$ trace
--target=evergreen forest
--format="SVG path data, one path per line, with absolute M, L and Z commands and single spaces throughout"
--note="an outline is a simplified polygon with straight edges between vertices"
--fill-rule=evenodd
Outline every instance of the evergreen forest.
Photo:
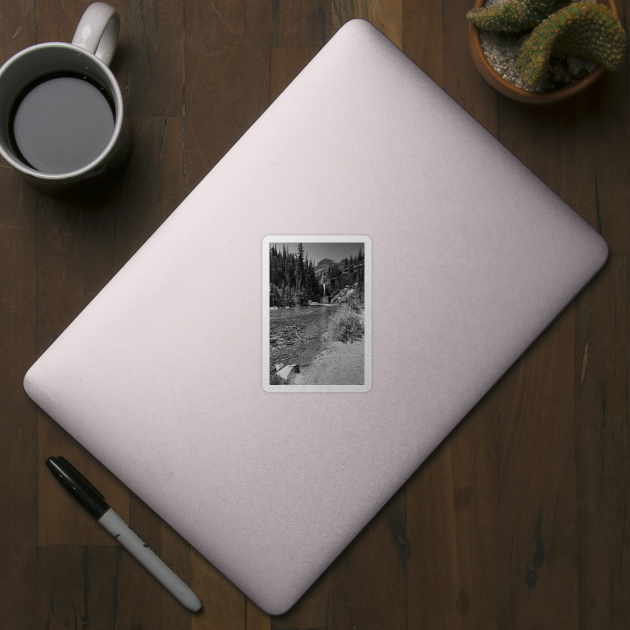
M 320 302 L 325 295 L 329 302 L 341 289 L 358 284 L 358 296 L 362 301 L 364 280 L 364 255 L 361 248 L 357 254 L 338 262 L 326 259 L 315 265 L 304 250 L 303 243 L 298 243 L 298 253 L 290 253 L 283 243 L 281 251 L 275 244 L 270 247 L 270 307 L 276 307 L 306 305 L 311 301 Z

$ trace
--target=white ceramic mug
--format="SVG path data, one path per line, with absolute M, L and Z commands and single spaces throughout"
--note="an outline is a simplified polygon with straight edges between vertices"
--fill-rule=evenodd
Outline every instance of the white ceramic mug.
M 67 197 L 83 194 L 110 181 L 123 167 L 130 153 L 132 136 L 130 122 L 126 116 L 123 97 L 114 75 L 108 67 L 115 53 L 120 27 L 120 16 L 114 8 L 102 2 L 95 2 L 87 8 L 80 21 L 71 44 L 57 42 L 43 43 L 26 48 L 9 59 L 0 69 L 0 154 L 34 187 L 52 196 Z M 33 167 L 20 152 L 13 134 L 13 124 L 17 106 L 28 92 L 39 81 L 46 81 L 49 75 L 56 76 L 64 73 L 84 79 L 104 89 L 113 115 L 113 131 L 103 150 L 87 163 L 68 172 L 48 173 Z

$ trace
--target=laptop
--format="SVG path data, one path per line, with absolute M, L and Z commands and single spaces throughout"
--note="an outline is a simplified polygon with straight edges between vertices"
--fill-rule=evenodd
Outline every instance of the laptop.
M 30 397 L 267 613 L 280 614 L 291 607 L 447 435 L 604 264 L 609 250 L 603 238 L 368 22 L 356 19 L 346 24 L 30 369 L 23 382 Z

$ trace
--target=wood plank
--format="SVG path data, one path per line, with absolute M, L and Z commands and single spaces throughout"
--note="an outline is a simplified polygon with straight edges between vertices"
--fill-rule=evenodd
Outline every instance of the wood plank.
M 579 557 L 579 617 L 581 629 L 630 628 L 630 566 L 626 559 L 630 550 L 630 530 L 627 526 L 627 516 L 630 500 L 630 436 L 628 432 L 630 376 L 628 361 L 630 354 L 630 261 L 628 256 L 613 255 L 598 276 L 580 296 L 576 306 L 576 355 L 575 359 L 577 464 Z
M 191 549 L 191 587 L 197 594 L 203 603 L 203 607 L 200 612 L 192 616 L 192 630 L 242 630 L 271 630 L 270 616 L 262 610 L 248 598 L 196 550 Z
M 274 101 L 290 83 L 296 77 L 321 49 L 321 47 L 275 47 L 270 49 L 270 100 Z
M 630 120 L 628 108 L 630 101 L 630 65 L 626 62 L 618 72 L 606 74 L 590 92 L 593 105 L 580 126 L 573 129 L 583 135 L 581 127 L 585 127 L 588 133 L 582 146 L 583 152 L 588 152 L 593 165 L 592 178 L 595 197 L 594 202 L 590 204 L 591 213 L 588 219 L 602 234 L 607 241 L 611 252 L 621 254 L 630 254 L 630 214 L 627 210 L 630 206 L 630 194 L 629 161 L 627 148 L 630 144 Z M 626 17 L 630 14 L 630 3 L 626 2 L 617 4 L 623 9 L 624 4 Z M 574 168 L 576 164 L 572 160 L 566 167 Z M 580 180 L 576 177 L 572 179 L 575 184 Z
M 614 219 L 620 214 L 614 202 L 617 195 L 623 199 L 627 194 L 628 184 L 611 160 L 623 162 L 623 158 L 610 151 L 608 131 L 610 118 L 602 115 L 602 109 L 620 108 L 619 87 L 613 87 L 618 78 L 606 77 L 600 85 L 605 87 L 606 101 L 599 90 L 592 90 L 570 100 L 542 108 L 515 103 L 501 97 L 499 101 L 499 139 L 555 191 L 602 233 L 611 231 L 605 225 L 607 215 Z M 536 603 L 530 602 L 527 612 L 518 611 L 518 619 L 526 619 L 536 614 L 541 618 L 543 608 L 548 605 L 554 614 L 544 616 L 551 622 L 554 616 L 560 621 L 559 601 L 565 598 L 568 614 L 577 623 L 578 613 L 575 609 L 577 570 L 573 553 L 584 554 L 581 539 L 577 552 L 573 551 L 576 526 L 570 513 L 574 508 L 567 503 L 567 494 L 571 480 L 568 476 L 560 488 L 566 511 L 563 527 L 567 534 L 561 560 L 566 565 L 563 574 L 557 568 L 556 599 L 554 603 L 544 602 L 536 597 Z M 529 536 L 538 540 L 542 550 L 552 532 L 544 535 L 544 522 L 550 523 L 551 498 L 546 496 L 547 505 L 539 513 L 540 521 L 534 517 L 535 507 L 532 499 L 528 517 Z M 579 592 L 580 596 L 579 612 L 580 628 L 583 624 L 587 594 L 583 574 L 580 568 Z M 579 453 L 580 418 L 584 418 L 578 396 L 576 416 Z M 529 561 L 527 576 L 534 582 L 536 551 Z M 620 121 L 616 130 L 622 139 L 627 132 L 624 117 L 616 116 Z M 566 451 L 567 473 L 576 466 L 569 460 L 569 455 Z M 502 543 L 504 555 L 509 554 L 506 540 Z M 626 247 L 617 238 L 612 246 Z M 584 343 L 577 342 L 578 354 L 583 350 Z M 615 182 L 609 175 L 617 169 Z M 623 236 L 625 226 L 616 225 Z M 577 501 L 583 501 L 583 493 L 579 491 Z M 508 593 L 504 589 L 503 598 L 507 601 Z M 558 457 L 550 451 L 549 457 Z M 504 603 L 510 610 L 513 605 Z M 566 426 L 567 438 L 570 430 Z
M 246 615 L 245 630 L 271 630 L 270 616 L 256 605 L 256 604 L 246 597 L 245 599 Z
M 0 619 L 9 620 L 12 628 L 19 630 L 34 627 L 31 586 L 35 579 L 37 519 L 36 500 L 37 486 L 36 407 L 27 397 L 22 386 L 23 376 L 37 358 L 35 338 L 36 288 L 36 252 L 35 248 L 36 220 L 36 194 L 4 160 L 0 161 L 0 291 L 0 443 L 5 446 L 0 467 L 0 495 L 2 502 L 0 521 L 0 588 L 3 594 L 0 598 Z
M 115 210 L 115 230 L 110 248 L 113 253 L 112 271 L 116 272 L 125 264 L 183 200 L 184 196 L 182 123 L 181 118 L 149 117 L 131 117 L 134 133 L 134 146 L 121 182 L 121 189 Z
M 287 613 L 271 617 L 271 630 L 278 630 L 325 629 L 332 628 L 332 610 L 331 606 L 332 586 L 332 570 L 329 569 L 319 578 Z
M 117 181 L 106 191 L 71 200 L 62 200 L 40 195 L 37 202 L 38 228 L 38 261 L 37 334 L 38 354 L 44 352 L 50 345 L 102 288 L 112 276 L 112 245 L 114 238 L 116 209 L 121 191 L 121 180 Z
M 592 131 L 584 124 L 587 118 L 596 113 L 588 94 L 569 101 L 548 106 L 542 110 L 534 106 L 515 102 L 503 97 L 499 99 L 498 117 L 499 121 L 499 139 L 506 147 L 571 206 L 597 229 L 596 208 L 596 189 L 594 153 L 591 148 Z M 523 143 L 523 136 L 526 132 L 528 141 Z
M 404 486 L 387 504 L 346 549 L 335 562 L 332 569 L 332 627 L 336 630 L 351 630 L 355 628 L 399 630 L 405 629 L 407 621 L 406 570 L 410 547 L 406 532 L 406 490 Z
M 0 444 L 5 445 L 0 466 L 0 499 L 2 514 L 0 518 L 0 592 L 0 619 L 14 630 L 27 630 L 36 627 L 33 584 L 36 580 L 36 546 L 37 524 L 36 498 L 37 488 L 36 408 L 25 395 L 21 384 L 24 374 L 36 358 L 35 329 L 36 279 L 36 251 L 35 247 L 36 221 L 36 192 L 24 182 L 16 171 L 0 158 L 0 289 Z M 0 26 L 0 65 L 25 46 L 34 44 L 36 39 L 33 3 L 25 0 L 2 4 Z
M 221 0 L 211 3 L 198 2 L 186 7 L 185 18 L 185 123 L 186 191 L 191 191 L 269 105 L 269 48 L 271 41 L 271 13 L 268 2 L 255 0 L 244 3 L 236 3 L 229 0 Z
M 36 26 L 37 43 L 50 42 L 71 42 L 80 19 L 89 3 L 77 2 L 58 3 L 51 0 L 37 0 L 34 4 L 36 8 L 35 22 Z M 109 0 L 108 3 L 120 13 L 121 23 L 118 44 L 115 56 L 110 67 L 120 86 L 122 94 L 126 95 L 126 36 L 125 32 L 126 16 L 126 2 L 122 0 Z
M 126 39 L 127 101 L 129 116 L 181 116 L 183 107 L 183 0 L 141 0 L 128 3 L 126 10 Z
M 407 531 L 411 552 L 407 567 L 408 630 L 417 630 L 425 628 L 478 628 L 493 627 L 488 621 L 496 618 L 497 541 L 498 455 L 498 425 L 500 390 L 498 386 L 493 388 L 434 452 L 407 484 Z
M 111 630 L 114 626 L 114 620 L 116 608 L 116 547 L 94 547 L 70 545 L 66 546 L 43 547 L 38 550 L 38 571 L 36 585 L 37 600 L 34 607 L 37 617 L 37 623 L 32 627 L 43 628 L 50 630 L 66 630 L 79 627 L 100 630 Z
M 116 628 L 140 627 L 144 626 L 157 630 L 190 630 L 192 623 L 192 613 L 186 609 L 145 569 L 124 549 L 118 561 L 117 578 L 119 584 L 118 604 L 121 614 L 116 620 Z M 191 562 L 190 547 L 182 538 L 139 499 L 132 494 L 130 500 L 130 526 L 151 549 L 185 582 L 190 585 Z
M 551 325 L 507 374 L 501 384 L 499 439 L 499 474 L 497 595 L 498 599 L 497 622 L 500 627 L 553 629 L 561 627 L 574 628 L 578 625 L 576 498 L 574 349 L 575 337 L 574 308 L 572 304 Z
M 59 483 L 44 464 L 49 456 L 64 456 L 101 491 L 110 505 L 128 522 L 129 515 L 128 490 L 124 485 L 55 422 L 41 410 L 38 410 L 38 455 L 37 460 L 38 482 L 37 502 L 38 514 L 38 546 L 57 545 L 86 545 L 117 546 L 116 542 L 70 495 Z
M 332 30 L 333 34 L 344 24 L 351 19 L 356 18 L 366 19 L 382 32 L 397 46 L 402 50 L 403 24 L 403 0 L 332 0 Z
M 183 122 L 181 117 L 164 119 L 159 155 L 160 172 L 159 179 L 159 215 L 157 219 L 160 225 L 178 207 L 185 197 L 184 180 L 184 155 Z
M 610 74 L 602 78 L 597 87 L 568 100 L 541 107 L 519 103 L 500 96 L 498 109 L 499 129 L 499 140 L 607 239 L 612 253 L 629 253 L 630 221 L 626 213 L 619 210 L 630 205 L 630 181 L 626 175 L 628 167 L 627 153 L 622 148 L 630 139 L 630 122 L 624 110 L 630 96 L 622 74 Z M 522 141 L 527 133 L 527 142 Z
M 321 46 L 327 42 L 330 37 L 331 21 L 331 4 L 329 0 L 272 0 L 272 46 L 293 47 L 306 47 Z
M 88 5 L 82 2 L 70 2 L 61 4 L 48 0 L 39 0 L 36 5 L 37 43 L 50 42 L 71 42 L 80 19 Z M 109 4 L 117 10 L 121 17 L 121 38 L 124 39 L 125 11 L 125 2 L 118 0 L 112 0 Z
M 203 604 L 202 610 L 192 618 L 192 630 L 247 630 L 247 617 L 246 599 L 241 591 L 193 548 L 191 562 L 191 588 L 197 593 Z
M 443 67 L 444 79 L 443 86 L 445 90 L 493 135 L 497 136 L 497 103 L 498 93 L 488 85 L 478 72 L 472 60 L 468 45 L 468 23 L 465 16 L 472 4 L 470 0 L 451 0 L 443 4 Z
M 443 27 L 443 4 L 441 0 L 403 0 L 402 17 L 403 26 L 402 33 L 402 50 L 409 57 L 440 86 L 444 88 Z
M 24 48 L 37 43 L 36 36 L 34 3 L 29 0 L 18 0 L 11 2 L 4 2 L 2 6 L 2 20 L 0 20 L 0 64 L 2 64 L 12 56 Z

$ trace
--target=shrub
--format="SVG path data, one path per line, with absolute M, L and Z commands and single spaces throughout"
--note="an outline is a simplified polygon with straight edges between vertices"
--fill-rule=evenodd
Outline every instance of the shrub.
M 348 306 L 345 306 L 331 318 L 328 331 L 332 340 L 337 341 L 348 342 L 362 339 L 364 332 L 364 319 L 362 313 Z
M 359 294 L 357 290 L 347 299 L 347 305 L 350 310 L 357 312 L 362 312 L 364 307 L 362 294 Z

